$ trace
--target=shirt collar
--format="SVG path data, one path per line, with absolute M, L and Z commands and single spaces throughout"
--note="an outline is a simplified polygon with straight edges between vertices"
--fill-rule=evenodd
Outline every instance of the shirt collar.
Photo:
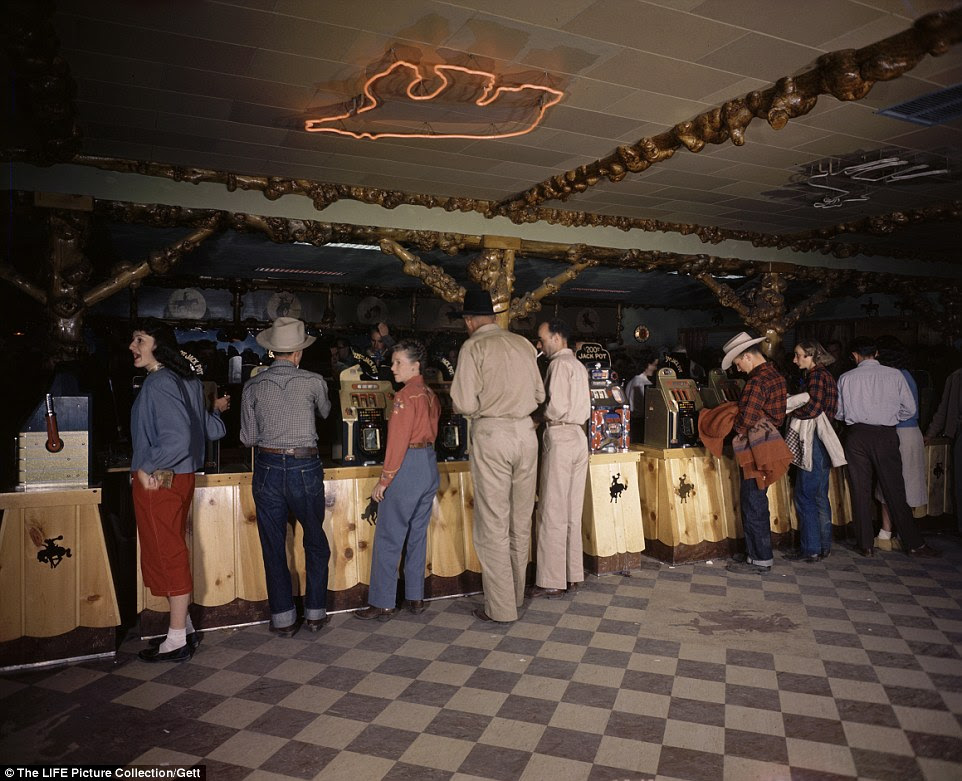
M 551 356 L 550 360 L 552 361 L 559 357 L 560 357 L 566 354 L 570 354 L 573 355 L 573 351 L 569 348 L 566 347 L 561 349 Z

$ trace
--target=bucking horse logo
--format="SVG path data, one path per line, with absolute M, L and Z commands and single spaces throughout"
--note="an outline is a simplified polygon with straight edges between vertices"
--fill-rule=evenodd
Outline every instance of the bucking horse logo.
M 70 558 L 72 554 L 70 549 L 57 544 L 57 541 L 63 540 L 63 535 L 59 535 L 58 537 L 44 540 L 45 547 L 37 552 L 37 558 L 39 562 L 49 564 L 51 569 L 56 568 L 64 558 Z
M 627 483 L 620 482 L 620 473 L 619 473 L 612 477 L 612 482 L 609 489 L 610 495 L 610 503 L 612 502 L 617 503 L 622 492 L 628 488 Z

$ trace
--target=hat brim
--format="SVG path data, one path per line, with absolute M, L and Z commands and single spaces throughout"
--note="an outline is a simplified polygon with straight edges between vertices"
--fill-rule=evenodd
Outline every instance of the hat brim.
M 278 346 L 271 343 L 267 337 L 267 330 L 256 335 L 255 339 L 257 343 L 266 349 L 275 352 L 290 353 L 305 349 L 316 341 L 316 337 L 307 335 L 303 342 L 294 346 Z
M 758 337 L 739 345 L 735 348 L 726 353 L 721 363 L 721 368 L 724 372 L 731 366 L 734 359 L 751 347 L 765 340 L 767 337 Z

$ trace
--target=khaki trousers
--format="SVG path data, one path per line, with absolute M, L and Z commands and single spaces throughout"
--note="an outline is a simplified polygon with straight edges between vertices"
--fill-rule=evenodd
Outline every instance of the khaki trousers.
M 582 428 L 574 425 L 547 426 L 544 432 L 540 473 L 539 504 L 537 526 L 537 569 L 536 584 L 544 588 L 566 589 L 568 583 L 584 581 L 582 534 L 582 516 L 589 455 L 586 436 Z
M 533 421 L 529 418 L 519 419 L 481 418 L 473 425 L 470 465 L 474 488 L 474 512 L 473 541 L 482 571 L 482 584 L 487 615 L 496 621 L 514 621 L 518 618 L 517 608 L 523 605 L 537 473 L 538 445 Z

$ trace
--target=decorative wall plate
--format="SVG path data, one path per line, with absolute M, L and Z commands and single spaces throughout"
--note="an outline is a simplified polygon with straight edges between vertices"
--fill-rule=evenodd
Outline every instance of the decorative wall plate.
M 359 303 L 356 309 L 358 320 L 363 323 L 374 324 L 385 320 L 388 314 L 386 306 L 382 300 L 373 296 L 369 296 L 362 299 Z
M 173 291 L 168 299 L 165 316 L 174 319 L 202 319 L 206 313 L 207 307 L 206 301 L 200 290 L 193 288 L 186 288 Z
M 302 309 L 301 303 L 299 299 L 294 293 L 286 291 L 277 291 L 269 298 L 266 309 L 269 319 L 272 320 L 283 316 L 296 318 L 300 318 Z
M 579 311 L 577 319 L 576 332 L 585 333 L 593 333 L 598 330 L 600 320 L 597 312 L 592 308 L 585 308 Z
M 647 341 L 650 337 L 650 332 L 647 326 L 642 325 L 638 325 L 634 331 L 634 336 L 635 340 L 642 343 Z

